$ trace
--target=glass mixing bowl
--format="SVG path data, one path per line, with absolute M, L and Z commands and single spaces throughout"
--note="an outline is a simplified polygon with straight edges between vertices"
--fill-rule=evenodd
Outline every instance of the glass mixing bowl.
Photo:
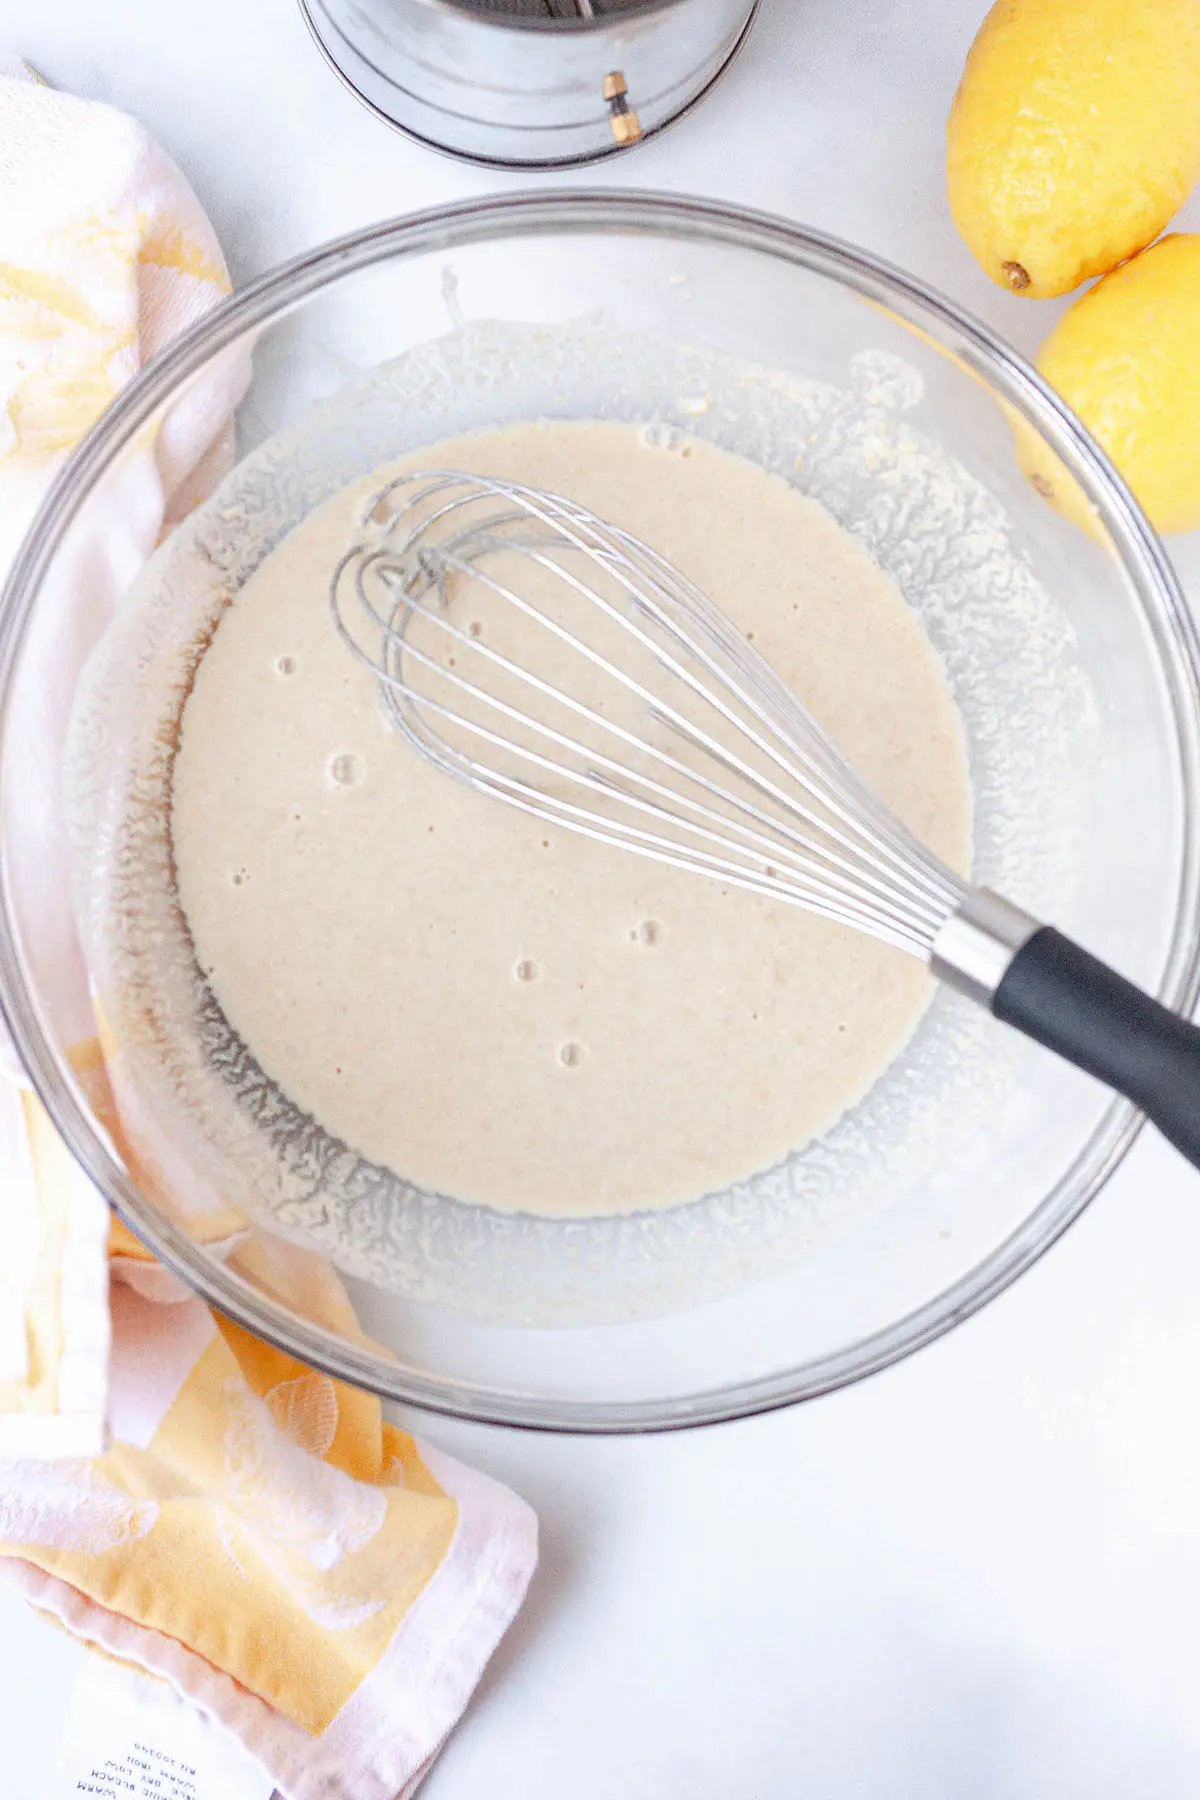
M 505 197 L 387 223 L 332 243 L 259 280 L 183 337 L 119 397 L 57 479 L 13 567 L 0 620 L 0 765 L 4 882 L 0 927 L 0 989 L 10 1027 L 37 1089 L 77 1159 L 131 1229 L 212 1304 L 304 1361 L 390 1398 L 481 1420 L 587 1432 L 665 1428 L 737 1416 L 818 1394 L 883 1367 L 945 1330 L 1004 1288 L 1075 1219 L 1127 1151 L 1139 1124 L 1131 1107 L 942 992 L 899 1061 L 825 1138 L 741 1186 L 664 1212 L 554 1222 L 419 1192 L 300 1115 L 227 1025 L 195 968 L 175 893 L 166 816 L 175 725 L 207 633 L 258 559 L 319 498 L 387 458 L 463 430 L 534 417 L 634 419 L 666 455 L 692 432 L 760 461 L 820 500 L 896 579 L 940 652 L 964 720 L 975 796 L 975 876 L 1070 931 L 1177 1009 L 1190 1008 L 1197 991 L 1197 644 L 1167 558 L 1098 448 L 1027 367 L 973 321 L 899 271 L 786 222 L 703 201 L 594 191 Z M 145 504 L 138 470 L 221 391 L 242 391 L 234 473 L 162 546 L 89 659 L 69 726 L 43 670 L 91 647 L 87 559 L 109 557 L 113 510 Z M 37 775 L 47 837 L 72 842 L 74 911 L 14 825 L 29 731 L 53 748 Z M 1093 507 L 1090 535 L 1062 517 L 1021 474 L 1013 425 L 1046 444 Z M 96 1014 L 115 1098 L 96 1077 Z

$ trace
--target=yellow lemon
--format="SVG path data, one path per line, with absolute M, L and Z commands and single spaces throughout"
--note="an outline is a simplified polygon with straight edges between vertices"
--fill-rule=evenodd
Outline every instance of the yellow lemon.
M 1124 477 L 1157 530 L 1167 533 L 1200 529 L 1200 234 L 1168 236 L 1101 280 L 1064 313 L 1037 355 L 1038 369 L 1082 419 Z M 1080 490 L 1041 441 L 1018 432 L 1018 454 L 1031 482 L 1065 512 L 1087 527 L 1089 511 Z
M 1159 236 L 1200 176 L 1200 0 L 998 0 L 974 39 L 948 124 L 948 191 L 953 220 L 978 261 L 995 282 L 1034 299 L 1069 292 L 1083 281 L 1109 270 Z

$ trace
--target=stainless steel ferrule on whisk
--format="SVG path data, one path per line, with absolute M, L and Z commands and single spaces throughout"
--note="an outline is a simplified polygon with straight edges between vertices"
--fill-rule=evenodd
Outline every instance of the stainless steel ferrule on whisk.
M 767 663 L 699 589 L 653 549 L 567 499 L 502 480 L 431 469 L 398 477 L 365 504 L 360 536 L 333 573 L 329 599 L 344 643 L 374 672 L 388 717 L 422 756 L 449 775 L 547 822 L 630 852 L 789 903 L 874 936 L 925 961 L 938 978 L 1133 1099 L 1192 1161 L 1200 1164 L 1200 1033 L 1061 935 L 1006 900 L 964 881 L 917 839 L 871 790 Z

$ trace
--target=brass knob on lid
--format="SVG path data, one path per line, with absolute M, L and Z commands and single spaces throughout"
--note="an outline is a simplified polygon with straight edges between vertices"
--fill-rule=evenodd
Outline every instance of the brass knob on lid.
M 618 70 L 608 73 L 603 79 L 602 94 L 610 109 L 612 134 L 617 144 L 626 145 L 638 141 L 643 134 L 637 112 L 630 105 L 627 98 L 628 90 L 623 72 Z

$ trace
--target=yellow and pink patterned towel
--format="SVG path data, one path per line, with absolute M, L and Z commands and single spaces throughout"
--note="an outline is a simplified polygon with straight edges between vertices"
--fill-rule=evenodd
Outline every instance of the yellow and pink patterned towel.
M 484 1664 L 520 1604 L 536 1558 L 536 1520 L 516 1496 L 383 1422 L 378 1401 L 308 1369 L 210 1313 L 126 1234 L 70 1158 L 4 1041 L 0 1057 L 0 1576 L 83 1640 L 165 1679 L 244 1742 L 288 1800 L 386 1800 L 411 1792 L 464 1707 Z M 147 358 L 229 292 L 225 266 L 209 223 L 179 171 L 134 122 L 114 110 L 55 93 L 16 60 L 0 58 L 0 573 L 53 473 L 92 421 Z M 130 578 L 161 536 L 230 465 L 237 371 L 227 370 L 171 439 L 146 444 L 133 506 L 110 518 L 77 573 L 89 592 L 86 641 L 59 642 L 45 666 L 45 704 L 23 738 L 16 853 L 39 883 L 65 972 L 77 955 L 58 820 L 56 746 L 81 661 L 112 615 Z M 344 1331 L 356 1328 L 340 1285 L 314 1258 L 246 1233 L 237 1256 L 283 1299 L 296 1294 Z M 102 1101 L 104 1068 L 91 1018 L 80 1018 L 76 1064 Z

